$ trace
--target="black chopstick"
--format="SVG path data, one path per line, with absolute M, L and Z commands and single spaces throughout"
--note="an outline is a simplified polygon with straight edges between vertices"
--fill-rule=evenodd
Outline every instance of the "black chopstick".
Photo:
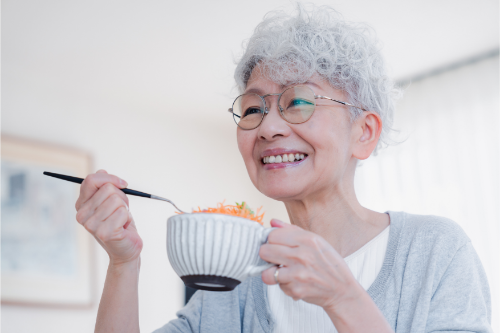
M 52 177 L 64 180 L 75 183 L 81 184 L 84 180 L 84 179 L 76 177 L 65 175 L 49 172 L 46 171 L 42 174 Z M 151 196 L 153 195 L 142 192 L 126 188 L 122 188 L 124 189 L 119 189 L 126 194 L 131 195 L 149 198 L 153 197 Z

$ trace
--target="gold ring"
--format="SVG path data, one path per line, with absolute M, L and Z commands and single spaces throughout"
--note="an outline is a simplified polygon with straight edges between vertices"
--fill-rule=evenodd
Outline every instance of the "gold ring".
M 279 268 L 281 267 L 277 267 L 277 268 L 274 274 L 274 279 L 277 285 L 278 284 L 279 284 L 278 276 L 279 274 Z

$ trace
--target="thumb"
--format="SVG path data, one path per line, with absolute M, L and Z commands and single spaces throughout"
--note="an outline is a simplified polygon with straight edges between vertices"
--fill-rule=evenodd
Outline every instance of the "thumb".
M 281 221 L 277 219 L 272 219 L 270 222 L 270 223 L 272 227 L 281 228 L 291 227 L 291 225 L 287 223 Z

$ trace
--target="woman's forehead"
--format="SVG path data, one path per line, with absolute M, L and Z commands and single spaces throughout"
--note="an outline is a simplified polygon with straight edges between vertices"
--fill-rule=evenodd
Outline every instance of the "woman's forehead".
M 259 95 L 263 95 L 271 93 L 281 93 L 285 89 L 290 86 L 301 84 L 310 86 L 315 91 L 327 91 L 333 89 L 325 78 L 316 73 L 308 78 L 300 80 L 290 80 L 287 82 L 277 82 L 273 80 L 262 70 L 254 70 L 247 83 L 245 93 L 254 93 Z

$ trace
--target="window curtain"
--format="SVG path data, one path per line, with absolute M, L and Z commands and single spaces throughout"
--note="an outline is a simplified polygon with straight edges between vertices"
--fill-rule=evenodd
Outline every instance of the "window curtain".
M 500 162 L 499 61 L 497 52 L 488 57 L 433 75 L 427 76 L 406 84 L 403 97 L 398 103 L 394 128 L 400 131 L 393 136 L 399 143 L 382 150 L 378 155 L 361 162 L 358 168 L 355 180 L 356 191 L 361 204 L 376 211 L 405 211 L 409 213 L 444 216 L 454 220 L 462 227 L 470 238 L 485 268 L 490 285 L 493 307 L 492 318 L 494 331 L 500 332 L 500 199 Z

